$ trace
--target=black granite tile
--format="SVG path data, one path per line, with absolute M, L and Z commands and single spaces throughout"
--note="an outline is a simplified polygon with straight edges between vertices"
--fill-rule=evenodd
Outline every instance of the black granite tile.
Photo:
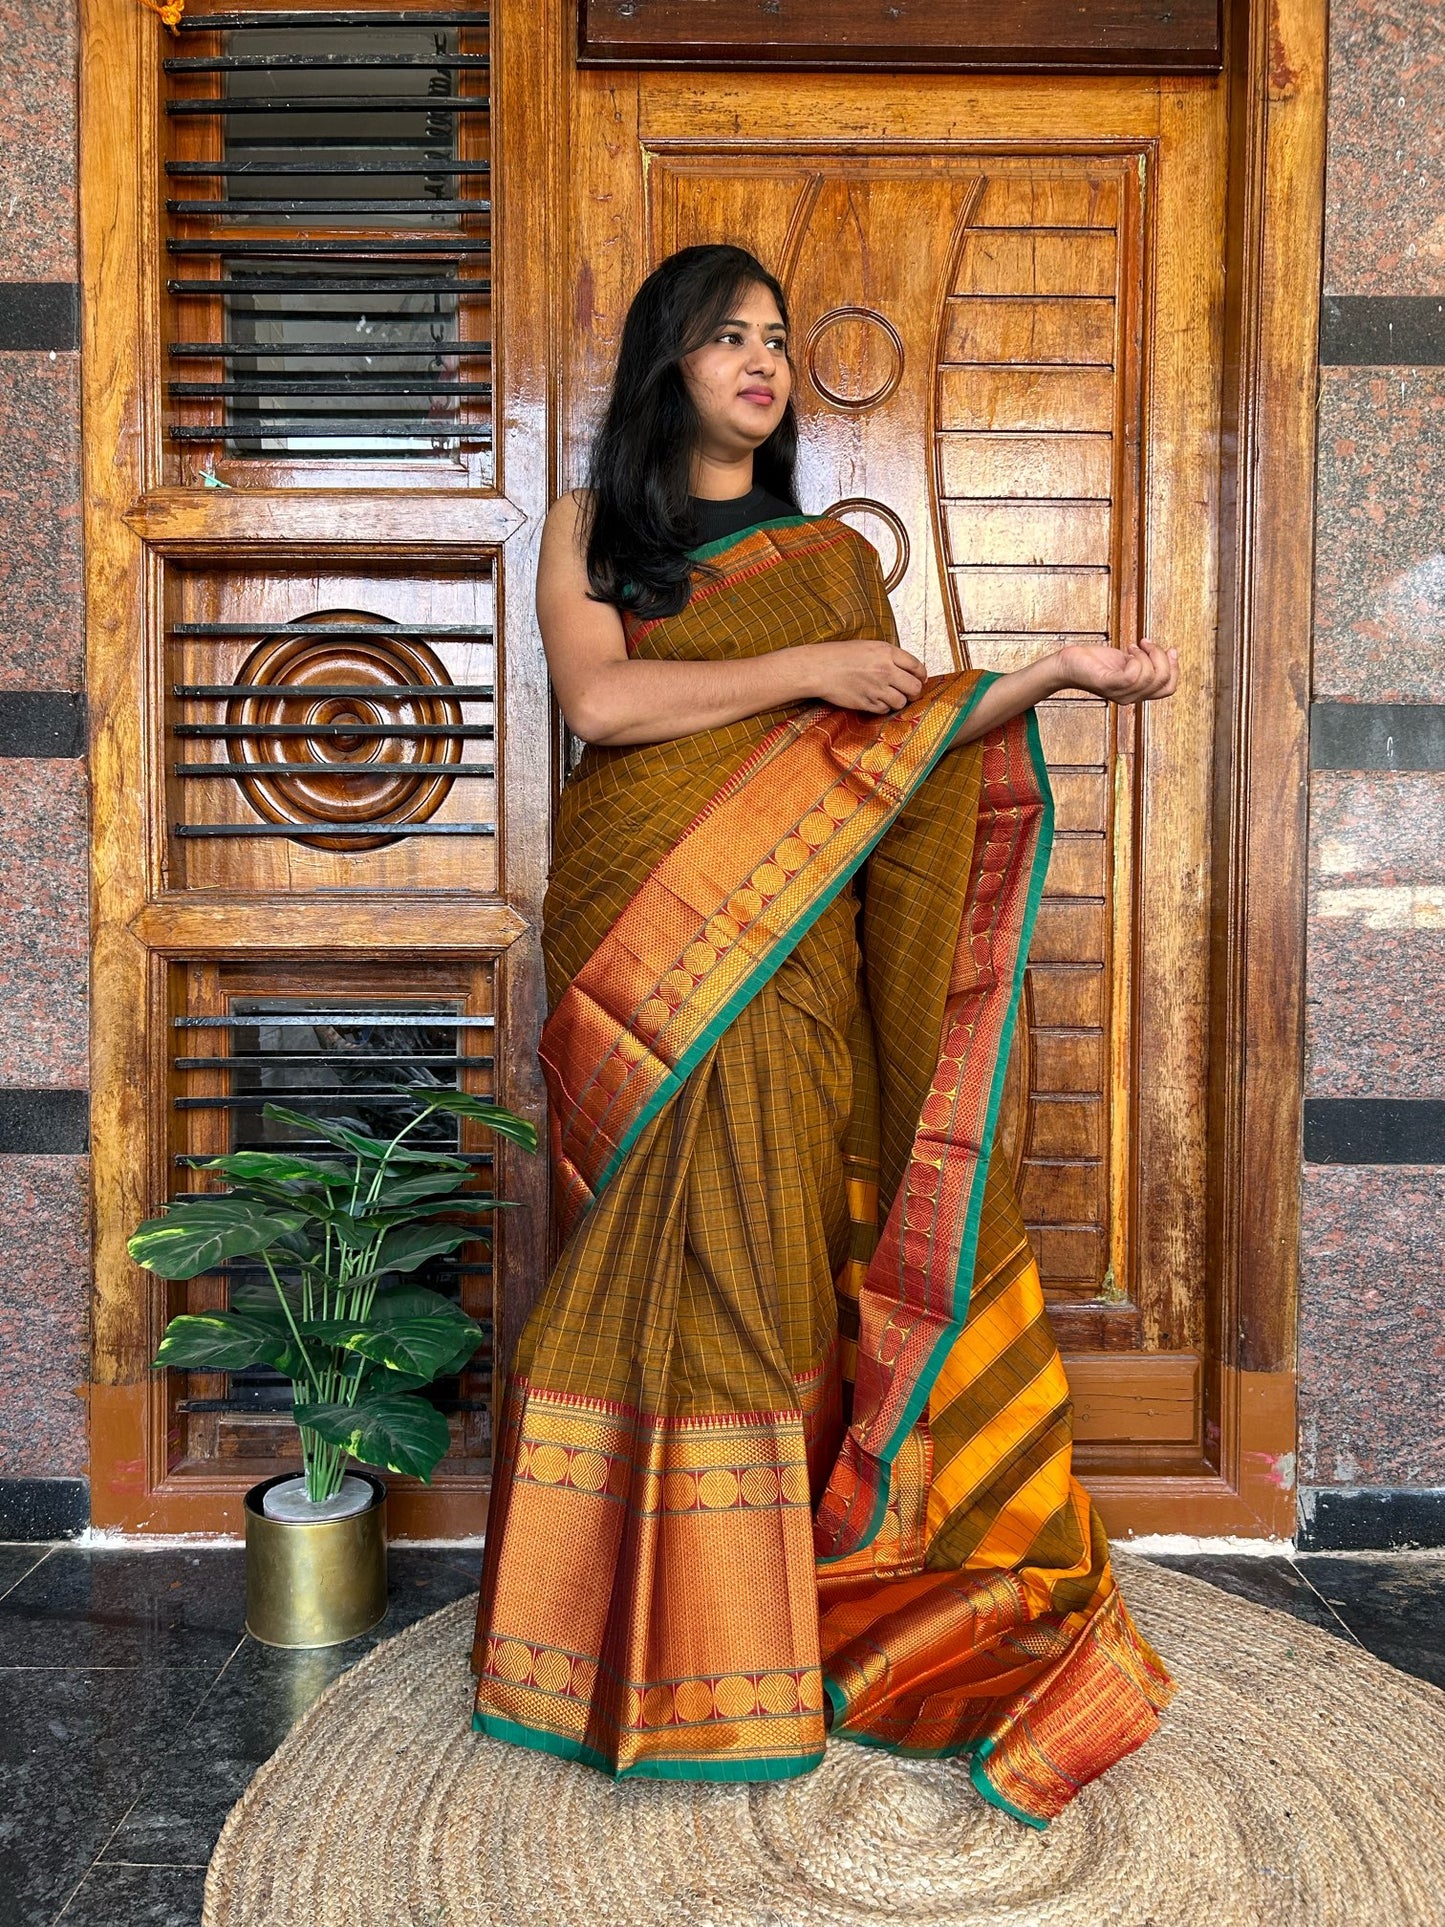
M 1297 1545 L 1301 1553 L 1445 1548 L 1445 1487 L 1415 1485 L 1330 1487 L 1306 1482 L 1301 1482 Z M 1411 1242 L 1409 1208 L 1420 1200 L 1412 1189 L 1403 1197 L 1399 1233 L 1392 1239 L 1386 1234 L 1387 1273 L 1393 1278 L 1392 1306 L 1409 1305 L 1407 1253 Z M 1412 1389 L 1420 1409 L 1416 1412 L 1385 1404 L 1386 1419 L 1379 1429 L 1392 1441 L 1409 1440 L 1411 1418 L 1427 1438 L 1432 1432 L 1433 1404 L 1418 1400 L 1418 1382 Z M 1331 1368 L 1330 1352 L 1318 1348 L 1311 1379 L 1314 1399 L 1333 1400 L 1337 1412 L 1349 1403 L 1344 1381 L 1325 1383 Z M 1421 1278 L 1416 1318 L 1434 1317 L 1438 1262 Z M 1372 1326 L 1368 1351 L 1385 1356 L 1388 1336 Z M 1357 1319 L 1349 1325 L 1349 1334 L 1358 1346 L 1361 1328 Z M 1375 1389 L 1373 1410 L 1378 1414 L 1382 1400 Z M 1427 1268 L 1434 1253 L 1425 1252 Z M 1360 1250 L 1360 1239 L 1350 1241 Z
M 227 1751 L 208 1717 L 201 1713 L 153 1765 L 137 1798 L 103 1849 L 101 1862 L 178 1866 L 205 1866 L 228 1814 L 265 1758 L 248 1757 Z
M 1394 1164 L 1429 1165 L 1445 1163 L 1445 1101 L 1430 1099 L 1349 1098 L 1319 1097 L 1304 1100 L 1304 1159 L 1308 1163 L 1370 1165 Z
M 1445 300 L 1438 296 L 1378 295 L 1326 295 L 1321 304 L 1319 360 L 1322 365 L 1445 365 Z
M 1348 1627 L 1293 1560 L 1283 1555 L 1276 1557 L 1198 1553 L 1194 1554 L 1150 1554 L 1151 1561 L 1205 1580 L 1234 1595 L 1282 1612 L 1341 1637 L 1351 1637 Z
M 155 1755 L 185 1721 L 213 1677 L 209 1666 L 0 1667 L 0 1778 L 6 1792 L 0 1815 L 0 1920 L 8 1927 L 49 1927 L 70 1893 L 77 1887 L 136 1798 Z M 123 1927 L 125 1916 L 112 1916 L 112 1927 Z
M 1367 1556 L 1338 1553 L 1310 1553 L 1297 1556 L 1301 1571 L 1370 1652 L 1401 1670 L 1445 1688 L 1445 1555 L 1437 1551 Z
M 62 1927 L 196 1927 L 201 1920 L 205 1867 L 125 1866 L 100 1863 L 89 1873 L 61 1918 Z
M 482 1548 L 414 1547 L 392 1546 L 389 1557 L 389 1603 L 388 1622 L 395 1631 L 479 1588 Z
M 61 1089 L 0 1089 L 0 1152 L 22 1154 L 75 1154 L 87 1152 L 88 1142 L 89 1098 L 87 1091 Z
M 1320 701 L 1310 705 L 1310 764 L 1313 769 L 1357 771 L 1436 771 L 1445 769 L 1445 704 L 1431 703 L 1398 704 Z
M 0 1476 L 0 1537 L 7 1541 L 40 1542 L 80 1535 L 90 1521 L 89 1482 L 82 1478 Z M 34 1299 L 34 1274 L 27 1266 L 27 1299 Z M 13 1227 L 16 1220 L 9 1216 L 6 1221 Z M 0 1192 L 6 1188 L 0 1176 Z M 34 1245 L 26 1248 L 33 1255 Z M 12 1411 L 6 1415 L 13 1422 Z
M 45 1558 L 50 1548 L 43 1544 L 18 1544 L 0 1543 L 0 1600 Z
M 244 1554 L 240 1548 L 141 1550 L 60 1545 L 0 1601 L 0 1667 L 72 1667 L 211 1666 L 213 1674 L 236 1648 L 244 1628 Z
M 246 1639 L 205 1693 L 192 1719 L 159 1754 L 137 1801 L 104 1851 L 105 1860 L 185 1865 L 206 1863 L 227 1814 L 258 1768 L 322 1691 L 388 1637 L 476 1588 L 481 1553 L 446 1549 L 393 1547 L 388 1562 L 390 1607 L 384 1621 L 369 1633 L 335 1648 L 290 1652 Z
M 47 759 L 85 755 L 87 728 L 85 694 L 78 692 L 35 690 L 0 691 L 0 757 Z
M 79 344 L 79 288 L 72 282 L 6 282 L 0 286 L 0 351 L 30 350 L 55 351 L 75 350 Z

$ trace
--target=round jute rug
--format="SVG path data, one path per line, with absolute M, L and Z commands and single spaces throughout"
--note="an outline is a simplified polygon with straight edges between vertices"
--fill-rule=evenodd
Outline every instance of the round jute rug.
M 472 1733 L 468 1654 L 475 1600 L 461 1600 L 381 1646 L 323 1694 L 253 1781 L 225 1823 L 205 1883 L 204 1927 L 817 1927 L 1347 1927 L 1445 1927 L 1445 1695 L 1326 1633 L 1125 1553 L 1116 1562 L 1131 1609 L 1181 1685 L 1149 1743 L 1084 1790 L 1045 1832 L 1028 1829 L 982 1801 L 959 1762 L 908 1761 L 838 1740 L 821 1766 L 801 1779 L 760 1786 L 625 1782 Z

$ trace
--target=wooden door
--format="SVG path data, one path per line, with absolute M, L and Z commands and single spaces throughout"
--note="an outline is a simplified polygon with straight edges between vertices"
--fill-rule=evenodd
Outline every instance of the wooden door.
M 275 0 L 232 14 L 192 0 L 178 36 L 133 0 L 83 0 L 82 175 L 87 590 L 93 820 L 93 1519 L 103 1528 L 235 1531 L 243 1489 L 291 1445 L 274 1386 L 150 1373 L 167 1311 L 222 1301 L 224 1277 L 170 1293 L 128 1261 L 127 1233 L 191 1179 L 182 1158 L 245 1141 L 269 1096 L 387 1108 L 386 1071 L 455 1078 L 541 1120 L 539 920 L 562 745 L 531 610 L 537 534 L 549 500 L 576 480 L 631 291 L 662 252 L 694 238 L 741 239 L 780 269 L 799 320 L 805 506 L 853 517 L 884 553 L 904 638 L 934 666 L 1010 667 L 1067 635 L 1117 640 L 1147 629 L 1181 649 L 1182 691 L 1140 721 L 1073 696 L 1043 707 L 1060 826 L 1004 1120 L 1075 1394 L 1080 1465 L 1114 1530 L 1290 1531 L 1292 1229 L 1297 1158 L 1312 326 L 1303 323 L 1318 276 L 1323 11 L 1319 0 L 1233 5 L 1228 77 L 579 70 L 574 0 L 500 0 L 491 9 L 363 0 L 345 11 Z M 505 1350 L 547 1272 L 544 1162 L 503 1154 L 501 1186 L 526 1204 L 449 1281 Z M 454 1448 L 432 1490 L 395 1482 L 392 1526 L 403 1534 L 475 1533 L 485 1520 L 491 1387 L 487 1359 L 448 1396 Z
M 1071 692 L 1039 710 L 1057 808 L 1057 839 L 1036 929 L 1003 1129 L 1074 1394 L 1078 1464 L 1115 1529 L 1260 1531 L 1259 1513 L 1217 1469 L 1221 1408 L 1230 1395 L 1206 1234 L 1211 892 L 1226 187 L 1225 83 L 1217 77 L 1065 79 L 728 74 L 582 73 L 574 118 L 573 241 L 580 269 L 566 390 L 574 476 L 631 289 L 672 248 L 702 240 L 741 242 L 774 268 L 790 295 L 802 422 L 801 503 L 857 525 L 881 551 L 903 642 L 938 672 L 961 664 L 1006 671 L 1067 641 L 1117 644 L 1144 633 L 1178 647 L 1183 677 L 1176 697 L 1140 715 Z
M 538 176 L 539 49 L 524 17 L 440 4 L 335 8 L 262 0 L 238 13 L 192 3 L 175 35 L 133 0 L 90 0 L 83 87 L 86 436 L 95 863 L 93 1139 L 97 1281 L 92 1416 L 93 1518 L 101 1527 L 235 1532 L 246 1486 L 297 1456 L 287 1386 L 270 1373 L 152 1374 L 149 1363 L 170 1312 L 223 1304 L 243 1264 L 168 1288 L 129 1263 L 125 1238 L 170 1197 L 206 1185 L 186 1160 L 250 1145 L 307 1140 L 264 1116 L 270 1102 L 322 1119 L 352 1116 L 385 1136 L 408 1114 L 408 1086 L 433 1082 L 488 1094 L 543 1123 L 535 1041 L 544 1003 L 536 931 L 546 867 L 557 736 L 532 619 L 531 537 L 547 504 L 546 434 L 532 400 L 545 386 L 545 310 L 527 182 Z M 392 1480 L 391 1530 L 414 1536 L 476 1534 L 485 1522 L 494 1362 L 546 1268 L 546 1164 L 438 1115 L 435 1141 L 493 1169 L 497 1192 L 523 1205 L 428 1278 L 483 1322 L 490 1341 L 441 1396 L 452 1443 L 433 1486 Z

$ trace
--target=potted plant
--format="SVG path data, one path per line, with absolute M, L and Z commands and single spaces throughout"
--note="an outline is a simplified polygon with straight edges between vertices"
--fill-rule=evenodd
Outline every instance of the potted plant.
M 406 1143 L 409 1133 L 437 1110 L 467 1117 L 534 1152 L 537 1128 L 504 1108 L 452 1089 L 418 1088 L 416 1113 L 390 1140 L 268 1103 L 265 1116 L 336 1146 L 336 1155 L 303 1156 L 281 1147 L 187 1161 L 227 1182 L 228 1190 L 176 1201 L 133 1233 L 128 1248 L 136 1262 L 167 1280 L 189 1280 L 231 1259 L 259 1262 L 266 1277 L 231 1282 L 229 1309 L 175 1315 L 169 1322 L 154 1365 L 219 1372 L 266 1364 L 290 1378 L 304 1470 L 265 1481 L 246 1493 L 247 1627 L 266 1644 L 307 1647 L 337 1644 L 376 1623 L 386 1611 L 385 1485 L 369 1472 L 347 1473 L 351 1459 L 427 1481 L 449 1445 L 446 1419 L 419 1392 L 438 1378 L 462 1369 L 484 1333 L 451 1299 L 408 1280 L 406 1274 L 478 1237 L 478 1220 L 512 1201 L 466 1188 L 474 1173 L 465 1158 Z

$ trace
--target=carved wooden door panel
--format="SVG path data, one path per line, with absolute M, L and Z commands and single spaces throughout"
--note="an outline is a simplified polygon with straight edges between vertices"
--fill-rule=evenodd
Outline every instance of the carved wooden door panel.
M 91 0 L 86 18 L 86 383 L 95 861 L 93 1135 L 97 1285 L 91 1416 L 95 1523 L 124 1529 L 236 1531 L 245 1487 L 297 1456 L 288 1385 L 268 1370 L 153 1375 L 148 1367 L 168 1314 L 220 1306 L 257 1267 L 232 1259 L 192 1282 L 166 1286 L 128 1262 L 126 1236 L 169 1198 L 210 1185 L 190 1160 L 230 1149 L 316 1142 L 316 1125 L 349 1118 L 388 1138 L 412 1112 L 414 1086 L 459 1087 L 544 1119 L 535 1044 L 544 1002 L 536 931 L 546 865 L 555 735 L 532 613 L 532 541 L 547 499 L 546 435 L 526 399 L 546 383 L 532 237 L 507 184 L 538 178 L 539 49 L 527 18 L 465 6 L 366 4 L 345 11 L 264 0 L 235 13 L 192 4 L 174 36 L 133 0 Z M 546 1271 L 546 1166 L 439 1112 L 429 1135 L 523 1205 L 425 1279 L 477 1317 L 488 1338 L 468 1367 L 436 1390 L 452 1441 L 433 1485 L 392 1480 L 391 1530 L 453 1536 L 482 1529 L 490 1464 L 492 1365 Z M 307 1120 L 284 1125 L 266 1115 L 278 1103 Z
M 573 182 L 578 289 L 566 398 L 575 469 L 630 291 L 653 260 L 694 240 L 741 241 L 775 269 L 790 293 L 803 424 L 802 506 L 846 516 L 880 548 L 903 641 L 937 670 L 964 664 L 1005 671 L 1068 641 L 1116 644 L 1145 632 L 1179 648 L 1183 680 L 1175 699 L 1138 715 L 1071 692 L 1039 709 L 1056 802 L 1056 842 L 1034 940 L 1003 1128 L 1074 1393 L 1079 1463 L 1115 1529 L 1259 1530 L 1216 1467 L 1226 1348 L 1205 1264 L 1208 939 L 1225 168 L 1221 85 L 1210 79 L 1075 80 L 655 75 L 580 75 Z

